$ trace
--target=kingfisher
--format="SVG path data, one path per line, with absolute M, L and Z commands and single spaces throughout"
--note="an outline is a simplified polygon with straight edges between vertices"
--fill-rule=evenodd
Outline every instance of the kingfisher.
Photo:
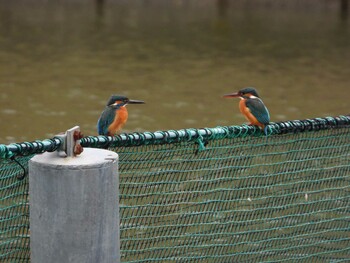
M 241 112 L 250 123 L 249 125 L 256 125 L 262 128 L 266 136 L 267 134 L 267 126 L 270 121 L 270 115 L 268 110 L 259 96 L 255 88 L 249 87 L 242 89 L 237 92 L 229 94 L 224 94 L 224 98 L 240 97 L 239 108 Z
M 126 106 L 129 104 L 143 104 L 146 102 L 139 100 L 132 100 L 124 96 L 120 95 L 112 95 L 109 99 L 106 106 L 99 119 L 97 125 L 98 134 L 100 135 L 111 136 L 115 135 L 125 124 L 128 118 L 128 112 Z

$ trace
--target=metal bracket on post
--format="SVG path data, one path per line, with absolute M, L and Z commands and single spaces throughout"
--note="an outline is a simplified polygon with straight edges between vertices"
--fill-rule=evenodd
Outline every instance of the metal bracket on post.
M 62 144 L 58 150 L 57 152 L 60 157 L 75 157 L 75 156 L 80 154 L 83 152 L 83 148 L 80 144 L 80 140 L 83 136 L 84 135 L 80 132 L 80 128 L 79 126 L 75 126 L 64 133 L 56 135 L 58 138 L 62 139 Z

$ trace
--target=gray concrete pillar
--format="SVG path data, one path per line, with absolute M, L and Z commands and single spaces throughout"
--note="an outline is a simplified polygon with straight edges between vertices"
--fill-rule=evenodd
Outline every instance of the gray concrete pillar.
M 55 153 L 46 153 L 34 156 L 29 163 L 29 188 L 30 210 L 30 237 L 31 263 L 42 263 L 47 262 L 54 263 L 71 262 L 112 263 L 120 262 L 119 219 L 119 196 L 118 155 L 110 151 L 99 149 L 85 148 L 83 153 L 76 157 L 61 158 Z

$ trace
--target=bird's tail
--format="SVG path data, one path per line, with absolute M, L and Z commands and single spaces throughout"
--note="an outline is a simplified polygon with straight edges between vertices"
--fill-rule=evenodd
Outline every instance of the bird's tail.
M 265 135 L 267 136 L 268 134 L 268 130 L 267 132 L 268 125 L 265 125 L 263 129 Z
M 266 137 L 266 145 L 268 142 L 268 129 L 267 131 L 268 127 L 268 124 L 264 126 L 263 130 Z

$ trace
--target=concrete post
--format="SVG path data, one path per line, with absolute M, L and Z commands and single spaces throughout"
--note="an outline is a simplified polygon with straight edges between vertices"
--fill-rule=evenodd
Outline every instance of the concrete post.
M 48 262 L 52 263 L 87 262 L 95 263 L 99 262 L 108 263 L 120 262 L 119 217 L 119 196 L 118 155 L 110 151 L 99 149 L 85 148 L 83 153 L 79 156 L 63 158 L 57 156 L 57 153 L 46 153 L 33 157 L 29 163 L 30 235 L 31 263 L 38 263 Z

